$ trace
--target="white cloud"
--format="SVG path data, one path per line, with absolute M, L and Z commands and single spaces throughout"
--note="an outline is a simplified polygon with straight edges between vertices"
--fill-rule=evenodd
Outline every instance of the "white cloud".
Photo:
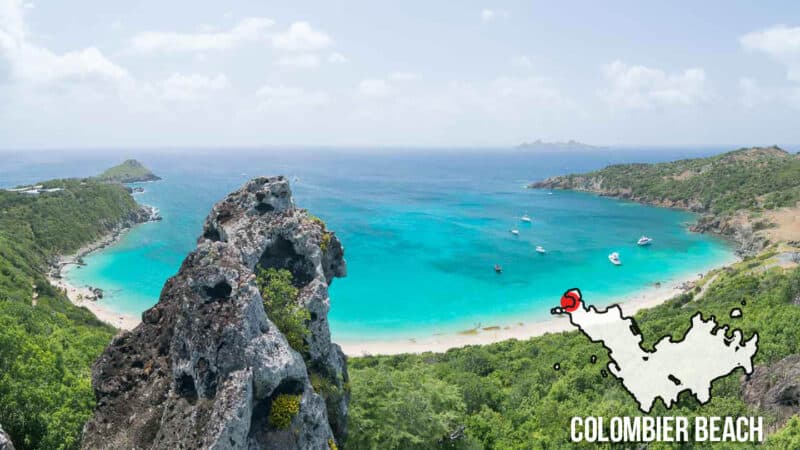
M 332 53 L 328 56 L 328 62 L 332 64 L 341 64 L 349 62 L 349 59 L 340 53 L 336 52 Z
M 360 82 L 358 89 L 360 94 L 367 97 L 384 97 L 388 95 L 390 90 L 387 81 L 383 79 L 365 79 Z
M 533 68 L 533 61 L 527 56 L 522 55 L 513 58 L 511 63 L 513 67 L 528 68 Z
M 760 52 L 785 65 L 787 69 L 787 79 L 794 82 L 800 82 L 800 27 L 787 27 L 782 25 L 778 25 L 768 29 L 747 33 L 740 38 L 740 44 L 746 50 Z
M 687 69 L 681 73 L 669 74 L 662 70 L 638 65 L 633 66 L 617 61 L 603 66 L 603 74 L 610 85 L 607 90 L 602 91 L 601 95 L 614 107 L 625 109 L 646 109 L 670 106 L 692 106 L 703 102 L 708 97 L 704 69 L 694 68 Z
M 320 62 L 318 56 L 311 54 L 300 54 L 302 55 L 285 56 L 278 59 L 275 64 L 280 67 L 284 68 L 303 69 L 315 68 L 319 66 Z
M 130 76 L 126 70 L 107 59 L 99 49 L 91 47 L 59 54 L 31 42 L 28 37 L 24 17 L 26 7 L 22 2 L 15 0 L 0 1 L 0 56 L 8 61 L 11 75 L 16 81 L 35 83 L 95 81 L 103 81 L 118 82 L 130 80 Z
M 748 33 L 742 36 L 739 41 L 745 50 L 760 51 L 779 59 L 800 57 L 800 27 L 788 27 L 779 25 L 765 30 Z
M 422 77 L 418 73 L 410 72 L 393 72 L 388 76 L 388 80 L 391 81 L 403 82 L 404 81 L 419 81 Z
M 510 12 L 506 10 L 501 10 L 483 9 L 480 14 L 481 19 L 485 21 L 492 21 L 496 19 L 505 19 L 510 17 Z
M 131 39 L 131 45 L 134 50 L 145 53 L 160 52 L 178 52 L 195 51 L 226 50 L 247 42 L 262 40 L 267 38 L 266 32 L 274 23 L 271 19 L 260 17 L 251 17 L 240 20 L 237 24 L 227 31 L 210 32 L 210 31 L 190 33 L 151 31 L 139 33 Z
M 329 103 L 329 98 L 327 94 L 320 92 L 309 92 L 300 87 L 278 86 L 272 86 L 266 85 L 261 87 L 257 90 L 256 95 L 261 101 L 262 108 L 281 108 L 304 107 L 320 106 Z
M 211 94 L 229 88 L 230 84 L 227 78 L 224 74 L 219 74 L 215 76 L 208 76 L 197 74 L 191 74 L 187 75 L 175 73 L 161 83 L 161 95 L 164 100 L 194 100 L 206 97 Z
M 308 22 L 301 21 L 293 23 L 287 30 L 272 37 L 272 42 L 274 47 L 281 50 L 294 51 L 301 51 L 318 50 L 326 48 L 331 45 L 332 39 L 326 33 L 314 30 Z

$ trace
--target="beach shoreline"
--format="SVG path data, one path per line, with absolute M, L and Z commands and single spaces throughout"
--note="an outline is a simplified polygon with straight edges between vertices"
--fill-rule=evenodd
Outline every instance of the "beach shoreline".
M 408 353 L 441 352 L 470 345 L 484 345 L 511 339 L 523 340 L 549 333 L 557 333 L 575 330 L 564 317 L 552 317 L 540 320 L 535 319 L 524 322 L 488 324 L 479 328 L 455 332 L 431 334 L 419 337 L 376 340 L 345 340 L 333 338 L 347 356 L 354 357 L 373 355 L 390 355 Z M 80 307 L 86 307 L 100 320 L 120 330 L 131 330 L 141 323 L 141 318 L 127 313 L 121 313 L 97 299 L 93 286 L 76 286 L 68 282 L 64 276 L 69 266 L 83 266 L 82 258 L 92 253 L 117 244 L 130 227 L 119 227 L 100 239 L 83 247 L 73 254 L 61 257 L 51 267 L 48 279 L 52 285 L 64 291 L 72 303 Z M 695 274 L 676 278 L 657 286 L 646 287 L 614 303 L 619 304 L 626 315 L 632 315 L 643 309 L 652 308 L 678 295 L 688 292 L 701 277 Z M 735 256 L 706 270 L 704 275 L 736 262 L 740 259 Z M 553 299 L 555 307 L 558 299 Z
M 117 226 L 111 231 L 97 240 L 85 245 L 73 254 L 61 256 L 55 262 L 51 264 L 47 274 L 47 278 L 51 285 L 64 292 L 71 302 L 78 307 L 84 307 L 90 311 L 100 320 L 120 330 L 130 330 L 136 327 L 141 321 L 140 317 L 124 313 L 116 312 L 98 298 L 98 289 L 90 285 L 76 286 L 68 282 L 65 276 L 68 267 L 73 266 L 77 267 L 85 265 L 83 258 L 94 252 L 117 244 L 131 227 L 127 226 Z M 156 211 L 153 207 L 150 211 Z
M 350 341 L 333 338 L 347 356 L 354 357 L 373 355 L 390 355 L 408 353 L 441 352 L 470 345 L 484 345 L 512 339 L 522 340 L 547 334 L 576 330 L 564 316 L 524 322 L 492 324 L 459 332 L 400 339 Z M 619 304 L 625 316 L 631 316 L 641 310 L 657 306 L 694 288 L 695 283 L 703 278 L 697 274 L 680 277 L 662 284 L 660 287 L 653 286 L 645 288 L 610 304 Z M 708 268 L 703 275 L 730 265 L 740 260 L 737 256 Z M 553 299 L 553 306 L 557 306 L 558 299 Z

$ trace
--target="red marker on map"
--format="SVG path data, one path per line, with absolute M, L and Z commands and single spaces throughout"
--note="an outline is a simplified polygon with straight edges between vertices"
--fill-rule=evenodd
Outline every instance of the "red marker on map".
M 560 302 L 561 308 L 566 312 L 572 312 L 578 309 L 581 305 L 582 296 L 580 290 L 576 287 L 565 292 L 562 296 Z

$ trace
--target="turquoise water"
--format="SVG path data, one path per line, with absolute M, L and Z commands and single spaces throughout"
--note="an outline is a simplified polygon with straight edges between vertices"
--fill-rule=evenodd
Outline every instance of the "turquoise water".
M 165 180 L 141 185 L 147 190 L 137 200 L 160 208 L 164 221 L 137 226 L 115 246 L 86 257 L 87 266 L 69 271 L 66 277 L 74 284 L 88 284 L 105 289 L 104 303 L 116 311 L 137 314 L 155 303 L 165 279 L 176 272 L 184 256 L 193 248 L 209 206 L 250 177 L 265 174 L 283 174 L 299 180 L 292 183 L 296 203 L 324 219 L 344 243 L 349 277 L 333 281 L 330 320 L 335 339 L 345 340 L 423 337 L 467 328 L 545 319 L 565 289 L 578 286 L 590 302 L 609 303 L 653 285 L 704 271 L 732 258 L 732 247 L 719 239 L 687 232 L 685 224 L 694 220 L 690 213 L 650 207 L 579 193 L 522 189 L 526 182 L 552 175 L 601 167 L 611 162 L 665 160 L 691 156 L 680 150 L 645 151 L 633 149 L 571 156 L 506 152 L 387 152 L 368 154 L 328 150 L 256 151 L 208 151 L 189 158 L 173 154 L 136 155 Z M 59 176 L 91 174 L 110 164 L 108 155 L 85 155 L 52 168 L 20 157 L 13 169 L 0 172 L 6 185 L 46 178 L 59 169 Z M 643 232 L 655 240 L 651 247 L 639 248 L 634 243 Z M 611 251 L 619 251 L 623 266 L 612 266 L 606 258 Z M 534 218 L 530 225 L 517 220 L 525 212 Z M 543 256 L 534 251 L 537 244 L 549 251 Z M 495 262 L 505 269 L 500 276 L 493 271 Z M 518 238 L 508 232 L 513 226 L 521 230 Z

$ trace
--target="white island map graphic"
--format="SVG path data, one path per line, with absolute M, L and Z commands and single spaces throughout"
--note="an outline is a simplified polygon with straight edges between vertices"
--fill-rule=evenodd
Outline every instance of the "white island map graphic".
M 635 398 L 641 410 L 648 413 L 659 396 L 668 408 L 677 401 L 679 393 L 689 390 L 701 404 L 710 400 L 712 382 L 729 374 L 741 366 L 747 374 L 752 373 L 752 360 L 757 350 L 758 335 L 754 334 L 749 340 L 744 341 L 741 330 L 734 330 L 728 338 L 728 326 L 719 327 L 713 316 L 705 321 L 699 312 L 692 317 L 691 326 L 681 340 L 672 341 L 670 335 L 662 338 L 655 344 L 653 352 L 641 348 L 642 336 L 633 319 L 624 316 L 619 305 L 613 305 L 602 311 L 593 306 L 585 306 L 578 289 L 571 289 L 562 298 L 561 307 L 552 309 L 553 314 L 568 314 L 570 322 L 594 342 L 600 342 L 608 349 L 611 360 L 608 365 L 609 372 L 621 380 L 622 384 Z

